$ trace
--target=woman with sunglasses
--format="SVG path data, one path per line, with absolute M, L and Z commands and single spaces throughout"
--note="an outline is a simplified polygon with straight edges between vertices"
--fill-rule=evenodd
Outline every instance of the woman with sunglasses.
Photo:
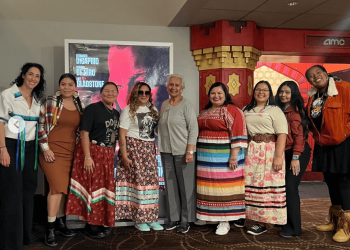
M 103 238 L 110 233 L 111 229 L 115 224 L 115 192 L 114 169 L 114 157 L 119 128 L 119 112 L 112 107 L 118 96 L 118 89 L 116 84 L 112 82 L 106 82 L 102 87 L 100 91 L 102 101 L 91 104 L 85 109 L 80 121 L 81 140 L 77 145 L 75 150 L 73 167 L 71 175 L 70 186 L 66 208 L 66 215 L 76 215 L 81 216 L 86 222 L 85 231 L 91 238 Z
M 162 103 L 161 116 L 158 128 L 158 149 L 161 154 L 162 164 L 164 170 L 164 174 L 168 223 L 164 226 L 166 230 L 171 230 L 179 226 L 178 232 L 183 233 L 187 233 L 190 227 L 189 223 L 195 221 L 196 217 L 196 198 L 195 153 L 195 147 L 198 135 L 198 129 L 197 116 L 190 102 L 181 95 L 185 87 L 183 76 L 172 74 L 168 76 L 167 84 L 167 88 L 170 98 Z
M 159 115 L 157 110 L 152 103 L 151 88 L 147 83 L 141 82 L 137 82 L 132 89 L 127 102 L 128 106 L 124 108 L 121 115 L 120 124 L 119 144 L 120 148 L 119 153 L 118 167 L 116 175 L 116 219 L 132 219 L 135 223 L 135 228 L 141 231 L 150 231 L 150 227 L 154 230 L 163 230 L 163 227 L 157 222 L 159 209 L 158 205 L 159 193 L 158 168 L 157 164 L 154 131 L 158 123 Z
M 286 183 L 287 218 L 287 224 L 282 226 L 282 231 L 280 232 L 280 236 L 286 238 L 292 238 L 302 234 L 301 227 L 300 200 L 298 188 L 302 177 L 306 169 L 310 159 L 310 147 L 306 141 L 309 132 L 308 127 L 308 120 L 304 106 L 304 101 L 299 91 L 298 85 L 293 81 L 285 81 L 278 88 L 275 99 L 278 106 L 284 111 L 288 124 L 288 134 L 285 149 L 286 175 L 285 179 Z
M 283 112 L 276 104 L 270 84 L 266 81 L 259 81 L 254 88 L 253 97 L 250 103 L 243 109 L 246 120 L 248 132 L 248 151 L 246 155 L 245 166 L 245 194 L 246 218 L 257 222 L 246 232 L 253 235 L 259 235 L 267 231 L 265 224 L 267 223 L 283 225 L 287 223 L 286 204 L 285 181 L 285 169 L 284 152 L 288 129 L 287 121 Z

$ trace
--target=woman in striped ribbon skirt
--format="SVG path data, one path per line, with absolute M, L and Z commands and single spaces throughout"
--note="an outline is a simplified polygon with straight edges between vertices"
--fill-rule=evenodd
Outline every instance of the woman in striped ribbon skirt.
M 220 221 L 215 234 L 224 235 L 228 233 L 230 229 L 229 221 L 234 221 L 234 224 L 240 227 L 245 217 L 244 190 L 244 150 L 241 149 L 247 147 L 247 136 L 246 125 L 243 113 L 233 104 L 229 93 L 225 85 L 219 82 L 212 84 L 209 90 L 209 102 L 198 117 L 199 135 L 197 145 L 197 219 L 207 221 Z

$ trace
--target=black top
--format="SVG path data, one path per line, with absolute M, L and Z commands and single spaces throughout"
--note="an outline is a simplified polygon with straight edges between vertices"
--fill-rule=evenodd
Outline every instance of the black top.
M 90 141 L 96 141 L 97 144 L 108 147 L 115 147 L 116 143 L 118 139 L 119 127 L 119 120 L 120 114 L 116 109 L 110 110 L 101 102 L 91 104 L 87 106 L 81 118 L 80 129 L 89 132 L 89 137 Z
M 319 112 L 315 112 L 313 115 L 313 111 L 316 107 L 313 107 L 313 104 L 316 99 L 318 99 L 318 95 L 317 92 L 314 96 L 313 101 L 313 103 L 311 103 L 310 114 L 312 118 L 316 128 L 320 134 L 321 130 L 322 121 L 323 113 L 323 108 L 326 101 L 328 97 L 329 96 L 325 93 L 321 99 L 323 103 L 317 107 L 319 109 Z M 315 116 L 317 117 L 314 117 Z

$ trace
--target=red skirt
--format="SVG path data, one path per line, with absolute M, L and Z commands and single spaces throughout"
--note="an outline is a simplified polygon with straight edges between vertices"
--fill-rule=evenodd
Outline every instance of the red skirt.
M 85 157 L 82 148 L 80 141 L 76 147 L 71 177 L 66 209 L 66 215 L 78 215 L 83 217 L 86 222 L 92 225 L 105 225 L 111 227 L 115 225 L 115 192 L 114 169 L 114 148 L 107 148 L 90 143 L 90 154 L 95 164 L 92 174 L 87 173 L 84 169 L 84 159 Z

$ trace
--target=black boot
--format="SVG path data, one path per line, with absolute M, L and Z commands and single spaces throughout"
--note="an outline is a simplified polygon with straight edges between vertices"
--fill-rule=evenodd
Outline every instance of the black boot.
M 111 232 L 112 228 L 111 227 L 99 226 L 98 226 L 101 232 L 106 236 L 108 236 Z
M 85 228 L 85 232 L 92 238 L 99 238 L 97 239 L 104 238 L 106 236 L 99 228 L 99 226 L 97 226 L 86 223 Z
M 54 247 L 55 246 L 58 244 L 56 239 L 55 236 L 55 231 L 54 226 L 55 228 L 54 222 L 49 222 L 47 225 L 47 227 L 45 235 L 45 244 L 48 246 Z
M 69 237 L 75 236 L 76 234 L 75 232 L 67 228 L 66 223 L 66 216 L 61 217 L 57 218 L 56 217 L 55 225 L 55 229 L 56 233 L 58 233 L 64 236 Z

